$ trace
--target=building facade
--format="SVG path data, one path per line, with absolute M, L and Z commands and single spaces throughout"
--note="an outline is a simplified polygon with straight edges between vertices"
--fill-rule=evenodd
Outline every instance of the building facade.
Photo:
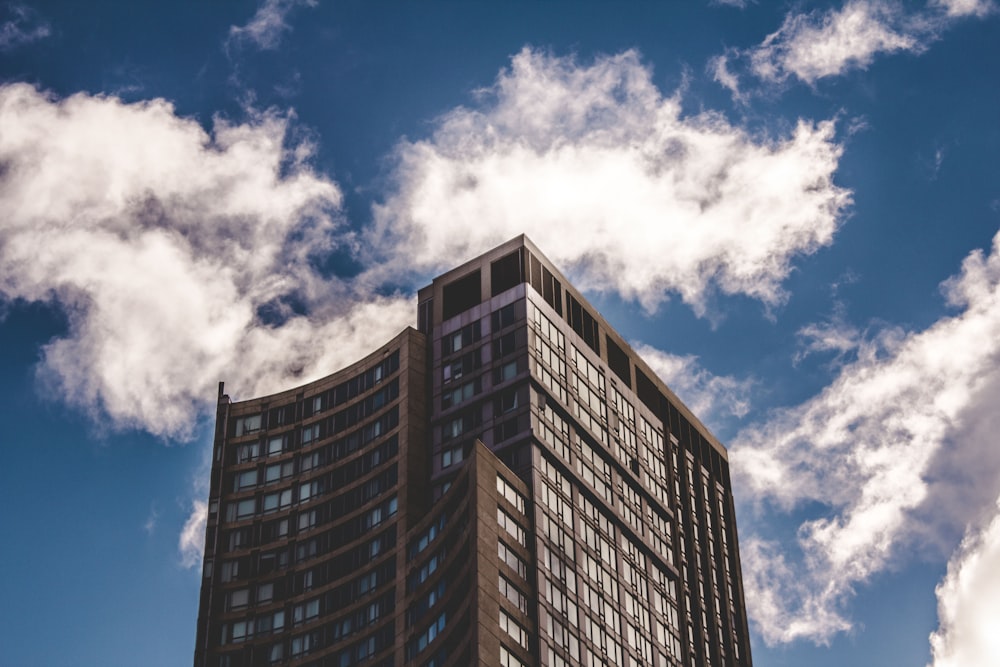
M 539 665 L 751 665 L 727 451 L 523 235 L 439 277 L 418 293 L 418 330 L 408 329 L 365 359 L 321 381 L 268 397 L 233 403 L 220 390 L 195 661 L 196 667 L 259 665 Z

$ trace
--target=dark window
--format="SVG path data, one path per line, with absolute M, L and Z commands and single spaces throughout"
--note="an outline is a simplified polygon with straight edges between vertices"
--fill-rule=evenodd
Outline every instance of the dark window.
M 497 332 L 506 327 L 514 323 L 516 316 L 514 304 L 510 304 L 492 313 L 492 331 Z
M 491 295 L 495 296 L 519 284 L 524 282 L 523 259 L 523 247 L 491 263 Z
M 519 431 L 518 417 L 515 417 L 502 423 L 494 428 L 494 443 L 498 443 L 515 436 Z
M 543 297 L 548 304 L 553 307 L 558 314 L 562 315 L 562 292 L 560 282 L 551 274 L 547 268 L 543 267 L 543 289 L 542 293 Z
M 443 319 L 447 320 L 465 311 L 481 302 L 481 274 L 478 269 L 473 272 L 444 286 L 443 291 Z
M 529 253 L 530 283 L 534 290 L 539 294 L 543 294 L 542 281 L 542 267 L 539 259 Z
M 509 412 L 517 408 L 519 404 L 518 390 L 514 388 L 500 394 L 495 403 L 495 410 L 497 414 Z
M 295 405 L 287 405 L 273 408 L 269 411 L 268 420 L 268 424 L 271 428 L 291 423 L 295 420 Z
M 480 349 L 466 354 L 451 362 L 446 362 L 442 367 L 442 379 L 445 384 L 460 379 L 464 376 L 472 372 L 480 367 Z
M 462 350 L 481 338 L 481 325 L 478 320 L 466 326 L 460 330 L 446 335 L 442 337 L 442 356 L 447 355 Z
M 499 359 L 515 351 L 516 345 L 515 332 L 511 332 L 494 341 L 494 359 Z
M 428 299 L 428 300 L 419 304 L 418 309 L 418 330 L 424 333 L 429 333 L 431 325 L 433 308 L 433 299 Z
M 561 284 L 549 270 L 541 264 L 540 260 L 529 253 L 530 285 L 559 315 L 563 315 L 562 304 L 562 291 Z
M 567 306 L 566 318 L 573 329 L 584 341 L 591 348 L 600 355 L 599 327 L 597 322 L 584 306 L 572 296 L 567 294 Z
M 618 346 L 610 337 L 606 335 L 605 339 L 607 351 L 608 364 L 612 371 L 631 388 L 631 372 L 629 359 L 627 353 Z
M 518 372 L 518 367 L 516 357 L 515 359 L 504 364 L 494 369 L 493 374 L 493 384 L 496 385 L 514 378 Z
M 636 392 L 640 400 L 651 410 L 658 414 L 661 395 L 651 380 L 650 381 L 637 367 L 636 372 Z

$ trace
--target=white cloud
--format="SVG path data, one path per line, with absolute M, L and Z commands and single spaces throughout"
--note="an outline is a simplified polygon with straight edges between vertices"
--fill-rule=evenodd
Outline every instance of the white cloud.
M 767 81 L 777 82 L 784 81 L 791 75 L 811 84 L 822 78 L 841 74 L 850 69 L 866 69 L 878 54 L 900 51 L 920 51 L 925 47 L 918 35 L 905 25 L 905 16 L 901 6 L 893 3 L 867 0 L 852 0 L 839 9 L 803 14 L 788 14 L 779 30 L 767 37 L 762 44 L 749 52 L 751 69 L 756 76 Z
M 777 139 L 752 136 L 713 112 L 683 117 L 679 95 L 665 98 L 651 81 L 651 72 L 633 51 L 597 58 L 590 66 L 525 48 L 472 108 L 458 108 L 441 118 L 430 140 L 401 142 L 396 149 L 395 190 L 375 212 L 376 224 L 369 237 L 385 270 L 439 269 L 525 231 L 558 264 L 568 268 L 582 288 L 611 289 L 652 309 L 672 292 L 702 313 L 712 291 L 747 295 L 771 306 L 784 300 L 781 283 L 791 270 L 793 259 L 830 243 L 851 195 L 832 181 L 841 153 L 833 122 L 800 122 L 790 135 Z
M 989 256 L 977 251 L 964 261 L 961 273 L 943 285 L 950 304 L 963 310 L 921 332 L 905 334 L 893 329 L 859 346 L 857 360 L 844 366 L 833 383 L 802 405 L 775 412 L 766 423 L 740 432 L 730 451 L 734 478 L 742 498 L 754 498 L 760 510 L 789 511 L 812 501 L 825 510 L 799 525 L 797 540 L 801 558 L 774 558 L 776 544 L 759 537 L 752 539 L 744 567 L 751 613 L 768 643 L 804 638 L 823 641 L 851 625 L 844 609 L 856 585 L 891 566 L 901 546 L 930 538 L 947 545 L 947 527 L 955 516 L 967 516 L 1000 494 L 1000 453 L 995 446 L 995 397 L 1000 375 L 1000 233 Z
M 203 561 L 205 532 L 207 523 L 207 503 L 196 499 L 192 504 L 192 510 L 182 529 L 178 542 L 178 548 L 181 558 L 181 565 L 189 569 L 201 566 Z
M 51 35 L 51 27 L 36 11 L 22 4 L 16 3 L 10 3 L 6 8 L 11 18 L 0 23 L 0 52 L 12 50 L 20 46 L 46 38 Z
M 750 394 L 754 381 L 747 379 L 740 380 L 730 376 L 714 375 L 699 364 L 697 356 L 689 355 L 682 356 L 666 353 L 644 343 L 637 343 L 632 346 L 657 375 L 701 420 L 710 422 L 732 417 L 742 418 L 750 410 Z
M 291 31 L 291 26 L 286 22 L 286 18 L 291 11 L 299 6 L 313 7 L 317 6 L 317 0 L 264 0 L 248 23 L 242 26 L 231 26 L 228 43 L 250 43 L 263 50 L 275 50 L 280 44 L 281 40 L 285 33 Z
M 988 15 L 996 10 L 996 3 L 992 0 L 937 0 L 931 4 L 944 9 L 948 16 L 953 17 L 974 16 L 982 18 Z
M 312 261 L 354 242 L 339 220 L 341 193 L 335 183 L 310 169 L 308 144 L 286 145 L 287 117 L 263 113 L 245 125 L 216 120 L 210 136 L 195 121 L 178 117 L 168 102 L 157 100 L 127 105 L 117 99 L 79 94 L 59 101 L 23 84 L 0 87 L 0 210 L 0 300 L 57 301 L 69 314 L 69 333 L 46 344 L 38 375 L 49 393 L 117 427 L 136 427 L 164 437 L 186 438 L 214 399 L 216 382 L 227 379 L 230 393 L 249 396 L 278 390 L 331 372 L 367 353 L 371 340 L 388 340 L 413 318 L 413 308 L 408 299 L 371 297 L 340 281 L 321 278 Z M 307 313 L 294 312 L 289 303 L 301 304 Z
M 708 60 L 707 69 L 713 79 L 725 88 L 729 90 L 735 102 L 744 103 L 748 101 L 748 96 L 741 91 L 738 76 L 729 69 L 729 54 L 714 56 Z
M 894 0 L 849 0 L 840 7 L 801 13 L 794 11 L 786 15 L 780 28 L 768 36 L 758 46 L 744 50 L 730 49 L 723 55 L 712 57 L 708 65 L 714 79 L 732 92 L 736 102 L 746 102 L 749 92 L 740 83 L 739 71 L 744 70 L 767 84 L 783 83 L 793 77 L 813 86 L 821 79 L 842 75 L 849 71 L 868 68 L 877 56 L 901 52 L 922 53 L 958 19 L 971 16 L 982 18 L 996 10 L 993 0 L 935 0 L 926 7 L 914 9 Z
M 997 514 L 983 531 L 970 531 L 949 564 L 946 579 L 937 587 L 939 627 L 930 637 L 934 667 L 987 667 L 995 665 L 1000 651 L 1000 595 L 1000 514 Z
M 826 320 L 805 325 L 797 332 L 800 348 L 796 353 L 793 358 L 796 363 L 813 354 L 835 352 L 835 362 L 841 361 L 847 353 L 854 351 L 862 344 L 862 333 L 845 319 L 843 305 L 838 303 L 832 316 Z

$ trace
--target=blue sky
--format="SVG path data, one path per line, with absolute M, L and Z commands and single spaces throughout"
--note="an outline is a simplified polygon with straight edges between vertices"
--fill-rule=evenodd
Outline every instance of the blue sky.
M 756 665 L 963 666 L 995 665 L 1000 619 L 1000 419 L 995 398 L 1000 390 L 1000 15 L 990 0 L 657 3 L 567 2 L 388 3 L 251 0 L 240 2 L 0 2 L 0 393 L 6 425 L 3 436 L 0 644 L 10 665 L 176 665 L 189 663 L 193 650 L 211 413 L 218 380 L 238 399 L 273 391 L 333 372 L 415 320 L 414 292 L 434 274 L 522 232 L 528 233 L 730 447 Z

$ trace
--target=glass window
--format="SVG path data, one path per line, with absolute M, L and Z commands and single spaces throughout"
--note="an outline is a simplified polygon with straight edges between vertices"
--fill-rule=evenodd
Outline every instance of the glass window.
M 492 330 L 495 332 L 514 323 L 515 319 L 515 305 L 512 303 L 497 310 L 492 313 Z
M 248 630 L 246 621 L 235 621 L 231 627 L 232 642 L 242 642 L 248 638 L 247 630 Z
M 234 560 L 232 561 L 227 561 L 222 563 L 221 572 L 221 581 L 225 583 L 239 578 L 239 560 Z
M 498 525 L 513 537 L 522 545 L 526 545 L 526 534 L 524 529 L 509 514 L 499 507 L 497 509 L 497 517 Z
M 471 398 L 480 391 L 480 383 L 477 379 L 466 383 L 451 390 L 444 392 L 441 399 L 442 409 L 446 409 L 452 406 L 457 405 Z
M 524 663 L 512 653 L 511 653 L 509 649 L 501 644 L 500 649 L 500 663 L 501 667 L 526 667 L 525 663 Z
M 526 631 L 504 611 L 500 609 L 499 618 L 499 622 L 500 628 L 519 644 L 523 649 L 528 650 L 528 636 Z
M 524 594 L 511 582 L 501 574 L 499 577 L 499 591 L 522 612 L 527 614 L 527 600 Z
M 319 466 L 320 462 L 319 452 L 314 452 L 303 455 L 300 460 L 300 471 L 303 472 Z
M 247 606 L 249 599 L 249 589 L 239 589 L 229 593 L 229 609 L 236 609 Z
M 315 527 L 317 520 L 317 514 L 315 510 L 299 514 L 298 521 L 298 531 L 305 531 Z
M 305 444 L 311 442 L 319 437 L 319 424 L 317 423 L 302 428 L 302 443 Z
M 515 351 L 516 342 L 514 332 L 511 332 L 500 337 L 494 344 L 494 359 L 499 359 Z
M 237 450 L 237 463 L 244 463 L 256 459 L 259 455 L 260 446 L 257 442 L 240 445 Z
M 442 428 L 442 440 L 448 440 L 461 435 L 464 430 L 465 417 L 458 417 L 445 423 Z
M 526 501 L 525 497 L 521 494 L 510 484 L 502 477 L 498 474 L 497 479 L 497 487 L 498 493 L 514 506 L 520 513 L 524 514 L 525 510 Z
M 263 501 L 263 511 L 266 512 L 276 511 L 279 506 L 279 493 L 272 493 L 264 496 Z
M 299 502 L 304 502 L 309 500 L 314 496 L 318 494 L 320 490 L 318 481 L 314 480 L 314 481 L 301 484 L 299 488 Z
M 279 662 L 283 659 L 284 655 L 284 643 L 278 643 L 271 646 L 270 655 L 270 660 L 272 663 Z
M 237 490 L 255 486 L 257 482 L 257 469 L 245 471 L 237 475 L 237 485 L 236 483 Z
M 242 435 L 259 431 L 261 427 L 261 414 L 256 414 L 236 419 L 236 432 L 235 434 L 237 437 Z
M 494 374 L 494 383 L 497 384 L 513 379 L 517 374 L 517 361 L 512 361 L 505 364 L 496 370 Z
M 241 501 L 237 504 L 236 518 L 240 519 L 251 516 L 255 513 L 255 501 L 252 497 Z
M 441 467 L 446 468 L 456 464 L 462 461 L 464 457 L 464 450 L 462 446 L 458 446 L 445 450 L 441 455 Z
M 502 393 L 497 400 L 497 412 L 502 413 L 510 412 L 516 409 L 519 403 L 519 399 L 518 390 L 515 388 Z
M 291 476 L 293 472 L 293 465 L 291 461 L 287 461 L 287 462 L 269 465 L 265 469 L 265 474 L 264 478 L 265 484 L 269 484 Z
M 499 559 L 513 569 L 522 578 L 526 578 L 526 565 L 510 547 L 509 547 L 502 540 L 498 542 L 498 553 Z
M 285 450 L 285 436 L 278 436 L 268 440 L 268 450 L 267 452 L 268 456 L 273 456 L 279 454 Z

